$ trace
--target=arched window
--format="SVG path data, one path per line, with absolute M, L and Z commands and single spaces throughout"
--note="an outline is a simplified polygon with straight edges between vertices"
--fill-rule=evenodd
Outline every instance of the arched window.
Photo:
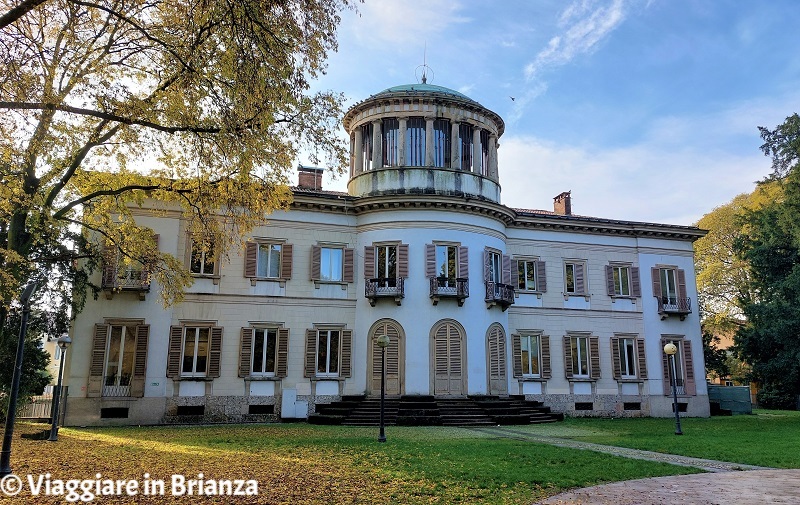
M 382 166 L 386 167 L 391 166 L 398 166 L 399 162 L 398 142 L 399 134 L 399 121 L 395 118 L 387 118 L 382 120 Z
M 438 119 L 434 121 L 434 161 L 433 165 L 436 167 L 450 167 L 451 147 L 451 140 L 450 138 L 451 134 L 450 121 L 445 119 Z
M 459 147 L 458 154 L 460 163 L 458 168 L 465 171 L 471 171 L 472 167 L 473 151 L 473 126 L 462 122 L 459 126 Z
M 373 150 L 372 146 L 373 142 L 373 125 L 369 123 L 361 126 L 362 144 L 362 156 L 363 164 L 361 168 L 362 171 L 368 171 L 372 169 L 372 158 Z
M 408 119 L 407 123 L 405 151 L 406 149 L 406 166 L 425 166 L 425 155 L 426 123 L 423 117 L 413 117 Z

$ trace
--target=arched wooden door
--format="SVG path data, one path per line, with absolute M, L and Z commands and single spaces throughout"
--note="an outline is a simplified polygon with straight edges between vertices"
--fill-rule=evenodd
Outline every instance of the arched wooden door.
M 501 325 L 497 324 L 492 324 L 487 332 L 487 359 L 488 391 L 490 395 L 508 395 L 508 387 L 506 357 L 506 335 Z
M 371 362 L 369 380 L 369 389 L 372 394 L 380 394 L 381 386 L 381 349 L 376 343 L 377 337 L 384 334 L 389 336 L 389 344 L 386 348 L 386 394 L 392 396 L 398 396 L 402 394 L 403 386 L 403 336 L 402 327 L 393 320 L 383 320 L 375 323 L 370 330 Z
M 465 381 L 466 377 L 464 360 L 466 354 L 464 348 L 465 333 L 462 326 L 454 321 L 443 321 L 434 326 L 432 333 L 433 393 L 438 396 L 462 396 L 466 394 Z

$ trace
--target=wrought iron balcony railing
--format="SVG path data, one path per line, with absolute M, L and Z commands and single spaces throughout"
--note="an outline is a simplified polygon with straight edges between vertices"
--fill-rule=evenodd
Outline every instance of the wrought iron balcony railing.
M 382 297 L 393 298 L 399 306 L 403 297 L 404 298 L 404 278 L 374 278 L 366 280 L 365 291 L 365 296 L 369 299 L 372 306 L 375 306 L 377 299 Z
M 144 270 L 128 269 L 117 269 L 112 272 L 105 272 L 103 278 L 103 288 L 107 289 L 118 290 L 149 291 L 150 287 L 149 276 Z
M 430 278 L 430 297 L 433 301 L 434 305 L 438 304 L 439 299 L 445 297 L 452 298 L 456 298 L 459 306 L 463 306 L 463 302 L 469 295 L 469 283 L 467 278 L 441 277 Z
M 485 301 L 490 304 L 499 304 L 504 311 L 515 301 L 515 290 L 513 286 L 501 283 L 490 281 L 485 282 L 486 290 L 486 294 Z
M 681 320 L 684 320 L 686 315 L 690 314 L 692 312 L 691 305 L 691 298 L 663 297 L 656 297 L 658 304 L 658 312 L 662 317 L 664 319 L 670 315 L 679 315 Z

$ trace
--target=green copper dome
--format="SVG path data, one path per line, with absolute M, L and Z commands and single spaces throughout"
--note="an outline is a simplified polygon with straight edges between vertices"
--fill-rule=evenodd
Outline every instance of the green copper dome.
M 399 93 L 413 93 L 417 92 L 422 93 L 435 93 L 449 95 L 465 100 L 477 103 L 472 99 L 465 95 L 459 92 L 446 87 L 423 83 L 418 83 L 414 84 L 405 84 L 391 87 L 373 95 L 374 98 L 388 94 Z

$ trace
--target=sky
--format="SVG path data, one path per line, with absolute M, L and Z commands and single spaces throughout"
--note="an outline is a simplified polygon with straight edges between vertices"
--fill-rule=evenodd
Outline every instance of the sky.
M 503 117 L 506 126 L 497 151 L 503 203 L 509 207 L 552 210 L 552 198 L 563 191 L 571 191 L 573 214 L 615 219 L 689 225 L 738 194 L 748 192 L 770 172 L 770 160 L 761 153 L 758 126 L 774 128 L 800 109 L 800 2 L 793 0 L 367 0 L 354 12 L 344 12 L 338 33 L 339 51 L 329 55 L 329 70 L 314 87 L 344 92 L 349 106 L 391 86 L 419 82 L 423 61 L 429 68 L 427 82 L 460 91 Z M 346 175 L 334 181 L 327 175 L 325 189 L 346 191 Z

